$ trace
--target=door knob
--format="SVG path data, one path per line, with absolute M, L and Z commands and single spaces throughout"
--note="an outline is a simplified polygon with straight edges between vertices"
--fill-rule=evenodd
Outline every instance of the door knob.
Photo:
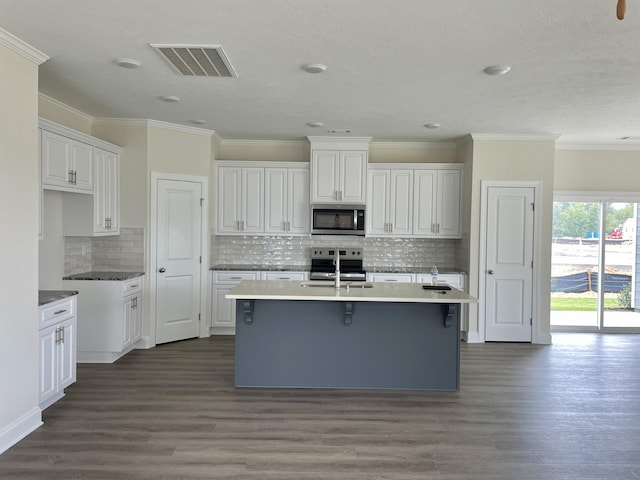
M 165 271 L 167 270 L 163 267 L 158 270 L 161 274 L 162 273 L 167 272 Z
M 493 275 L 495 273 L 494 270 L 490 269 L 487 273 L 490 275 Z

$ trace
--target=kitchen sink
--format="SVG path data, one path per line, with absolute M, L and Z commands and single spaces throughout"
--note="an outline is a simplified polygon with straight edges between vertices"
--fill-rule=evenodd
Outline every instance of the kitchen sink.
M 340 288 L 343 289 L 373 288 L 373 284 L 368 282 L 341 282 Z M 317 287 L 334 288 L 334 283 L 331 281 L 323 281 L 305 281 L 300 283 L 300 287 Z

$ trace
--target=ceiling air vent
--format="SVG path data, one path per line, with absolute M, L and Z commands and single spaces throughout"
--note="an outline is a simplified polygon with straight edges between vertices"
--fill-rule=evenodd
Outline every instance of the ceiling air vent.
M 152 47 L 157 50 L 160 55 L 165 58 L 177 73 L 181 75 L 188 76 L 229 77 L 237 78 L 237 75 L 226 56 L 221 46 L 217 45 L 204 46 L 184 45 L 169 45 L 151 44 Z

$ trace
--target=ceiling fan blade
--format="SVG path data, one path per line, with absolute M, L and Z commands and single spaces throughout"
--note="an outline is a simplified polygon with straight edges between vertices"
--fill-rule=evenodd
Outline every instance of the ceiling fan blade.
M 625 15 L 626 9 L 626 0 L 618 0 L 617 5 L 616 13 L 619 20 L 623 20 Z

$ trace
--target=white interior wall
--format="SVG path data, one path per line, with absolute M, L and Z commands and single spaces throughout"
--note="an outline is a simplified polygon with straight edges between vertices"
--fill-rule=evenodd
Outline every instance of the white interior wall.
M 4 273 L 0 278 L 0 303 L 2 307 L 0 318 L 0 432 L 0 454 L 9 447 L 41 424 L 41 412 L 38 406 L 39 351 L 38 328 L 38 272 L 39 184 L 37 128 L 38 104 L 38 61 L 20 53 L 21 49 L 15 48 L 14 37 L 0 29 L 0 111 L 5 112 L 0 117 L 0 188 L 1 222 L 4 228 L 0 241 L 0 264 Z

